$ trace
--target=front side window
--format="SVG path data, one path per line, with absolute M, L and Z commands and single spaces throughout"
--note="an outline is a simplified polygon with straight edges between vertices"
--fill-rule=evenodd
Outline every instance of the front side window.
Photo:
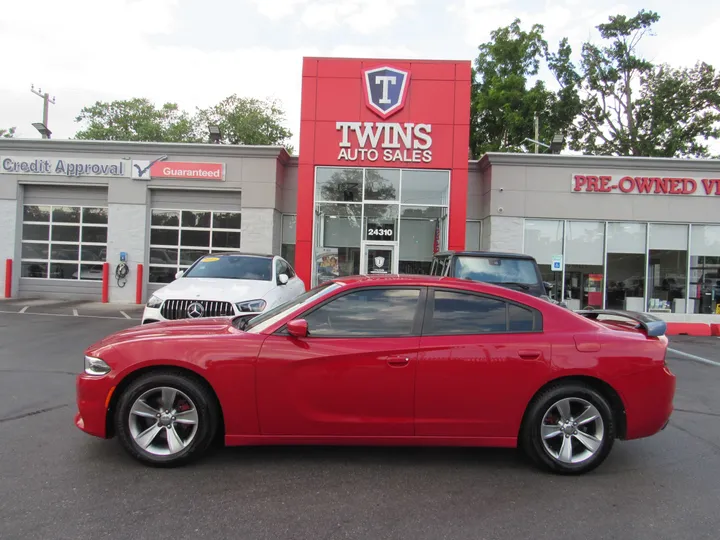
M 310 337 L 341 337 L 364 336 L 372 337 L 389 336 L 410 336 L 413 332 L 413 326 L 421 290 L 408 288 L 386 289 L 367 288 L 351 292 L 331 301 L 303 317 L 307 320 Z
M 182 278 L 207 278 L 272 281 L 272 259 L 265 257 L 259 257 L 240 255 L 229 255 L 218 257 L 208 256 L 201 259 L 185 272 Z
M 533 311 L 498 299 L 455 291 L 435 290 L 434 295 L 434 300 L 431 319 L 425 323 L 423 335 L 464 335 L 515 332 L 527 332 L 539 329 L 535 322 L 535 315 Z
M 344 285 L 334 282 L 327 282 L 316 287 L 298 296 L 292 300 L 276 306 L 257 315 L 249 319 L 245 317 L 240 329 L 250 333 L 259 333 L 276 323 L 291 313 L 294 309 L 299 309 L 312 303 L 318 299 L 328 295 L 341 288 Z

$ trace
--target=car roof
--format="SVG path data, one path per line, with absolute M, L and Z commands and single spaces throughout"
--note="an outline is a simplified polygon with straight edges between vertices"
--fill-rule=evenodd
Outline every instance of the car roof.
M 509 289 L 506 287 L 490 283 L 455 277 L 422 275 L 402 274 L 384 274 L 380 275 L 358 275 L 335 278 L 329 281 L 350 287 L 356 287 L 377 285 L 382 286 L 405 286 L 414 285 L 422 287 L 429 287 L 438 286 L 463 289 L 469 291 L 491 294 L 497 296 L 530 304 L 539 299 L 526 293 Z
M 261 253 L 243 252 L 231 252 L 214 252 L 205 256 L 219 257 L 230 256 L 246 256 L 264 258 L 273 258 L 276 256 L 272 254 Z
M 478 250 L 474 251 L 456 250 L 447 250 L 435 254 L 436 257 L 443 256 L 467 256 L 499 258 L 525 259 L 530 260 L 536 260 L 532 256 L 520 253 L 504 252 L 498 252 Z

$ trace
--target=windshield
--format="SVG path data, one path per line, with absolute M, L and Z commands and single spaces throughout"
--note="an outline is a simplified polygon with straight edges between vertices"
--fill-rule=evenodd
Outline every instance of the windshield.
M 209 255 L 199 260 L 184 273 L 183 278 L 210 278 L 272 281 L 272 258 L 241 255 L 231 255 L 215 256 Z
M 480 257 L 458 256 L 455 263 L 455 277 L 496 284 L 507 283 L 530 285 L 538 285 L 539 281 L 536 271 L 536 266 L 532 260 L 525 259 Z
M 245 326 L 240 325 L 240 329 L 246 331 L 254 333 L 258 333 L 262 331 L 284 317 L 287 313 L 312 302 L 318 298 L 324 296 L 343 286 L 333 282 L 325 282 L 290 301 L 275 307 L 259 315 L 248 320 Z

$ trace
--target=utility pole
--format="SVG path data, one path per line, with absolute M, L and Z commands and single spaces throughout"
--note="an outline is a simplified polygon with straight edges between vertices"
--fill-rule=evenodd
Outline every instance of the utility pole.
M 43 120 L 42 124 L 45 128 L 40 130 L 43 139 L 49 139 L 51 133 L 48 126 L 49 104 L 56 104 L 56 99 L 54 95 L 51 100 L 48 92 L 43 93 L 41 88 L 35 89 L 33 84 L 31 87 L 31 92 L 43 99 Z
M 534 145 L 535 153 L 539 153 L 539 146 L 537 142 L 538 140 L 539 142 L 539 118 L 537 113 L 535 113 L 534 118 L 534 140 L 536 141 Z

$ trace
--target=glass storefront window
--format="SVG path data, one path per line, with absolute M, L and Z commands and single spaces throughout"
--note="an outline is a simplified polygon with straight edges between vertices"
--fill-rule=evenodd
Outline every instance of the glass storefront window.
M 315 201 L 362 202 L 363 169 L 348 169 L 328 168 L 318 167 L 316 173 L 316 186 Z
M 398 217 L 399 207 L 395 204 L 366 204 L 364 207 L 364 222 L 363 239 L 370 241 L 396 241 L 398 238 Z
M 563 250 L 564 221 L 560 220 L 536 220 L 526 219 L 524 230 L 524 252 L 536 258 L 543 280 L 551 287 L 547 295 L 557 301 L 562 301 L 562 271 L 552 271 L 551 263 L 554 256 L 562 256 Z
M 636 311 L 644 311 L 647 224 L 641 223 L 614 223 L 610 222 L 607 231 L 607 276 L 606 309 L 614 309 Z
M 341 276 L 359 274 L 360 264 L 361 212 L 363 207 L 358 204 L 321 204 L 316 204 L 316 242 L 315 261 L 317 278 L 319 283 Z
M 685 299 L 686 295 L 688 226 L 671 224 L 650 224 L 648 262 L 648 290 L 647 309 L 651 312 L 663 312 L 686 313 Z
M 367 168 L 347 169 L 318 167 L 316 171 L 316 207 L 314 241 L 314 284 L 320 283 L 336 276 L 359 274 L 381 259 L 389 272 L 429 274 L 433 253 L 446 247 L 450 171 L 442 171 Z M 383 249 L 384 256 L 369 255 Z M 360 267 L 364 259 L 367 268 Z
M 365 174 L 364 193 L 364 201 L 397 201 L 399 197 L 400 187 L 400 170 L 394 169 L 367 169 Z
M 448 205 L 449 197 L 449 183 L 450 179 L 448 171 L 416 170 L 402 170 L 402 186 L 401 201 L 403 204 L 426 205 Z
M 603 267 L 605 223 L 590 221 L 567 221 L 565 247 L 565 301 L 570 309 L 602 308 L 604 284 Z
M 691 230 L 690 265 L 689 312 L 700 314 L 714 314 L 719 312 L 720 300 L 720 225 L 693 225 Z
M 445 208 L 437 207 L 403 206 L 400 221 L 399 272 L 405 274 L 429 274 L 434 253 L 441 250 L 442 246 L 441 239 L 442 224 L 446 217 L 447 213 Z

